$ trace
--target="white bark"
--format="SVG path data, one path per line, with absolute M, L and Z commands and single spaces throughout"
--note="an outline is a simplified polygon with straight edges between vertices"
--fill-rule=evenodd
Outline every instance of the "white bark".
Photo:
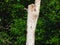
M 27 38 L 26 45 L 35 45 L 35 31 L 38 18 L 39 15 L 40 3 L 41 0 L 35 0 L 35 4 L 32 4 L 28 6 L 28 12 L 27 25 Z

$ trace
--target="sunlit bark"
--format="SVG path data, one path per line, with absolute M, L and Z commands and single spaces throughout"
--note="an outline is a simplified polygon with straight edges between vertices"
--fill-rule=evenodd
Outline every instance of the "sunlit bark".
M 39 15 L 40 4 L 41 0 L 35 0 L 35 4 L 32 4 L 28 6 L 28 11 L 27 24 L 27 38 L 26 45 L 35 45 L 35 31 L 37 22 Z

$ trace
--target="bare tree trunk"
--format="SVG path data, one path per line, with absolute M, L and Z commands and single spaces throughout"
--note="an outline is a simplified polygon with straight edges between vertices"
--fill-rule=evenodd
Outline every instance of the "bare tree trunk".
M 35 4 L 32 4 L 28 6 L 28 12 L 27 25 L 27 38 L 26 45 L 35 45 L 35 31 L 37 22 L 39 15 L 40 4 L 41 0 L 35 0 Z

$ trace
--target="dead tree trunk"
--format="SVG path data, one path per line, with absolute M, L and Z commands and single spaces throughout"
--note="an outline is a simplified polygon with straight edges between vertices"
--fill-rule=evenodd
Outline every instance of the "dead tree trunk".
M 40 4 L 41 0 L 35 0 L 35 4 L 32 4 L 28 6 L 28 12 L 27 25 L 27 38 L 26 45 L 35 45 L 35 31 L 37 22 L 39 15 Z

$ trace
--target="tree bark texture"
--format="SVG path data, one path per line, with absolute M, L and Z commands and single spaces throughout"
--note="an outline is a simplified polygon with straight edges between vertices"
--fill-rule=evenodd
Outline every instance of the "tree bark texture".
M 28 11 L 27 24 L 27 36 L 26 45 L 35 45 L 35 31 L 37 22 L 39 15 L 40 4 L 41 0 L 35 0 L 35 4 L 32 4 L 28 6 Z

